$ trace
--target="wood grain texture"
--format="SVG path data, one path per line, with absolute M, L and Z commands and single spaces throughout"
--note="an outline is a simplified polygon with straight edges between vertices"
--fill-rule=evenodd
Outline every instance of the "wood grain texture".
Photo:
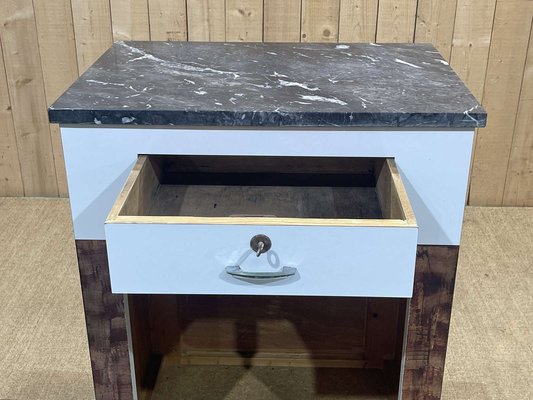
M 149 296 L 141 295 L 127 295 L 130 329 L 131 346 L 134 356 L 135 381 L 138 400 L 150 399 L 151 391 L 145 381 L 145 376 L 149 375 L 148 368 L 152 354 L 150 333 L 149 314 Z
M 184 364 L 207 364 L 246 365 L 313 366 L 315 362 L 323 366 L 362 366 L 365 332 L 367 300 L 363 298 L 331 298 L 256 296 L 180 296 L 181 308 L 180 324 L 182 333 L 180 362 Z
M 24 192 L 16 137 L 14 129 L 12 110 L 9 94 L 1 42 L 0 43 L 0 195 L 9 196 L 23 196 Z
M 415 42 L 426 43 L 432 43 L 439 51 L 446 61 L 450 61 L 452 43 L 454 28 L 456 8 L 457 8 L 457 0 L 419 0 L 416 18 L 415 38 Z
M 74 29 L 75 35 L 79 74 L 83 73 L 89 66 L 111 46 L 113 41 L 112 32 L 110 4 L 108 0 L 95 0 L 91 1 L 79 0 L 71 0 Z
M 499 0 L 496 16 L 496 0 L 418 0 L 394 0 L 250 0 L 93 0 L 89 2 L 80 0 L 34 1 L 32 8 L 29 0 L 9 0 L 0 12 L 2 19 L 9 23 L 0 29 L 13 34 L 0 33 L 9 85 L 13 85 L 12 76 L 21 75 L 33 81 L 3 91 L 3 134 L 0 144 L 0 195 L 67 196 L 65 172 L 57 125 L 45 129 L 41 82 L 44 82 L 45 99 L 48 104 L 111 45 L 113 39 L 224 41 L 328 41 L 357 42 L 378 41 L 393 42 L 430 41 L 435 45 L 477 98 L 487 105 L 489 126 L 479 131 L 479 140 L 475 144 L 475 160 L 470 189 L 470 204 L 489 205 L 531 204 L 529 190 L 533 183 L 529 160 L 528 135 L 514 133 L 519 127 L 528 107 L 527 98 L 521 94 L 525 60 L 531 22 L 531 2 L 526 0 Z M 17 115 L 24 102 L 24 119 Z M 13 33 L 13 26 L 18 26 L 20 33 Z M 510 176 L 519 173 L 519 182 Z M 36 26 L 38 46 L 34 45 Z M 17 132 L 17 141 L 10 132 Z
M 33 4 L 38 37 L 47 106 L 51 104 L 78 78 L 78 70 L 72 11 L 70 0 L 60 0 L 52 2 L 44 0 L 34 0 Z M 51 124 L 50 128 L 59 195 L 64 198 L 68 196 L 67 180 L 59 128 L 57 124 Z
M 340 7 L 339 34 L 339 42 L 376 42 L 376 37 L 378 6 L 378 0 L 340 0 Z
M 533 25 L 529 41 L 529 46 L 520 95 L 518 112 L 514 131 L 509 163 L 507 171 L 503 203 L 504 205 L 523 206 L 533 206 L 533 159 L 533 136 L 532 132 L 533 122 Z
M 124 314 L 124 296 L 111 293 L 109 273 L 105 241 L 76 240 L 76 245 L 85 314 L 96 398 L 98 400 L 113 400 L 132 399 L 132 390 L 125 315 Z
M 321 0 L 302 0 L 301 42 L 337 42 L 339 33 L 339 22 L 340 0 L 330 0 L 326 2 Z
M 71 4 L 70 0 L 56 0 L 52 2 L 45 0 L 33 0 L 40 53 L 47 103 L 50 104 L 58 98 L 78 77 L 78 70 L 75 38 Z
M 369 298 L 367 301 L 365 337 L 365 368 L 376 368 L 383 369 L 387 360 L 401 359 L 401 344 L 398 345 L 397 340 L 403 337 L 403 326 L 399 323 L 400 309 L 401 303 L 405 303 L 405 299 L 381 298 Z M 396 332 L 399 328 L 401 332 Z
M 213 41 L 211 42 L 225 41 L 226 35 L 226 13 L 224 0 L 187 0 L 187 5 L 188 37 L 189 41 Z
M 185 0 L 149 0 L 149 10 L 150 30 L 151 40 L 158 41 L 187 41 L 187 17 L 186 4 Z
M 146 332 L 136 339 L 136 349 L 150 347 L 152 352 L 166 354 L 178 350 L 182 355 L 173 359 L 195 363 L 195 356 L 208 363 L 204 349 L 218 355 L 218 363 L 224 360 L 222 352 L 236 352 L 242 356 L 279 354 L 280 350 L 291 353 L 308 353 L 310 358 L 327 359 L 332 354 L 341 359 L 357 361 L 361 354 L 353 351 L 366 342 L 366 353 L 370 358 L 368 366 L 380 367 L 384 359 L 394 359 L 399 335 L 396 331 L 400 311 L 399 300 L 390 299 L 372 300 L 367 309 L 365 298 L 321 299 L 318 306 L 309 307 L 310 303 L 318 299 L 271 297 L 256 297 L 244 303 L 241 296 L 188 296 L 179 309 L 183 313 L 178 324 L 171 321 L 178 310 L 172 296 L 165 296 L 152 305 L 143 302 L 140 314 L 138 304 L 135 308 L 134 324 L 144 324 L 149 320 L 152 327 L 149 345 Z M 409 307 L 410 312 L 406 348 L 405 375 L 403 379 L 403 397 L 411 399 L 439 399 L 441 388 L 458 253 L 458 246 L 418 246 L 414 295 Z M 76 241 L 97 399 L 114 399 L 131 398 L 131 383 L 123 302 L 123 297 L 111 294 L 110 290 L 105 241 Z M 165 316 L 157 315 L 147 316 L 150 309 L 165 310 Z M 182 338 L 178 344 L 176 340 L 177 326 L 181 326 Z M 146 361 L 149 352 L 144 351 L 138 355 Z M 313 309 L 313 317 L 305 317 L 308 309 Z M 361 318 L 345 318 L 350 313 Z M 324 341 L 324 336 L 337 339 Z M 337 351 L 345 347 L 348 352 Z M 339 326 L 338 335 L 333 333 Z M 311 322 L 317 325 L 310 329 Z M 175 327 L 167 331 L 166 326 Z
M 454 70 L 459 76 L 478 100 L 480 103 L 483 97 L 483 91 L 485 84 L 487 64 L 491 39 L 493 25 L 496 0 L 457 0 L 455 20 L 455 26 L 453 36 L 450 64 Z M 476 151 L 477 133 L 474 139 L 474 147 L 472 157 L 472 162 Z M 470 178 L 469 179 L 469 192 L 471 192 Z M 473 162 L 470 170 L 470 177 L 473 168 Z
M 32 1 L 28 0 L 11 0 L 4 2 L 0 10 L 0 35 L 13 117 L 25 196 L 43 195 L 48 196 L 58 196 L 58 189 L 50 131 L 46 110 L 46 103 L 37 32 Z
M 404 399 L 436 400 L 440 398 L 452 305 L 457 263 L 459 250 L 459 246 L 418 246 L 416 263 L 414 292 L 408 308 L 409 315 L 402 391 Z
M 486 128 L 478 130 L 471 180 L 470 205 L 482 205 L 501 206 L 503 202 L 505 184 L 513 134 L 519 103 L 522 80 L 527 52 L 533 12 L 533 1 L 511 0 L 497 3 L 483 98 L 483 104 L 490 116 Z
M 263 30 L 262 26 L 263 16 L 263 0 L 226 0 L 226 41 L 233 41 L 260 42 L 263 40 Z
M 264 20 L 263 24 L 264 34 L 264 42 L 299 42 L 300 38 L 301 0 L 267 0 L 264 4 Z
M 49 126 L 54 159 L 59 197 L 68 197 L 68 188 L 66 172 L 64 161 L 64 156 L 61 138 L 60 128 L 58 124 L 50 124 Z
M 414 38 L 415 19 L 416 15 L 417 0 L 380 0 L 379 4 L 377 28 L 377 42 L 392 43 L 409 43 L 413 42 Z
M 482 100 L 492 30 L 496 0 L 457 0 L 457 4 L 452 46 L 451 58 L 450 62 L 453 69 L 461 78 L 479 101 Z
M 150 32 L 148 8 L 148 0 L 110 0 L 113 36 L 113 40 L 150 40 Z
M 274 164 L 269 157 L 230 156 L 226 157 L 206 156 L 153 156 L 141 155 L 131 171 L 107 218 L 106 223 L 214 224 L 326 226 L 383 226 L 406 227 L 416 226 L 416 220 L 394 159 L 279 157 Z M 241 171 L 255 172 L 251 184 Z M 269 182 L 268 186 L 257 186 L 255 182 L 259 172 L 262 182 Z M 301 181 L 302 177 L 309 183 L 309 175 L 315 184 L 311 187 Z M 283 171 L 282 176 L 265 172 Z M 326 181 L 316 181 L 326 175 Z M 368 173 L 375 168 L 376 174 Z M 218 171 L 214 176 L 209 171 Z M 341 180 L 344 175 L 349 181 Z M 315 182 L 323 182 L 321 187 Z M 280 204 L 279 198 L 285 199 Z

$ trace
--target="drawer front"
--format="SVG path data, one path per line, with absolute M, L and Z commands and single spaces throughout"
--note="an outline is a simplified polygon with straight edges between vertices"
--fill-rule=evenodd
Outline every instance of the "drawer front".
M 410 297 L 412 292 L 418 228 L 394 160 L 382 158 L 345 158 L 140 155 L 108 217 L 105 228 L 113 292 L 121 293 L 233 294 Z M 258 235 L 267 235 L 260 240 L 264 254 L 255 255 L 259 241 L 251 241 Z
M 117 293 L 284 295 L 321 296 L 408 297 L 412 296 L 413 281 L 417 239 L 417 227 L 355 227 L 279 226 L 153 224 L 126 223 L 122 224 L 106 224 L 106 231 L 112 290 Z M 280 280 L 251 280 L 235 278 L 226 272 L 226 267 L 238 265 L 247 271 L 266 272 L 278 270 L 284 266 L 294 267 L 298 270 L 295 275 Z M 272 249 L 258 257 L 250 249 L 250 239 L 257 234 L 267 235 L 272 240 Z

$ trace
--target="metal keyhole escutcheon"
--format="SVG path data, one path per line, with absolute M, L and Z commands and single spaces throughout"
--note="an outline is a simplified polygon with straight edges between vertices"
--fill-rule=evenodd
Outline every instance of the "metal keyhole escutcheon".
M 250 245 L 251 249 L 255 252 L 257 257 L 261 256 L 260 255 L 269 251 L 272 246 L 272 244 L 271 239 L 267 236 L 262 234 L 258 234 L 253 237 L 250 241 Z

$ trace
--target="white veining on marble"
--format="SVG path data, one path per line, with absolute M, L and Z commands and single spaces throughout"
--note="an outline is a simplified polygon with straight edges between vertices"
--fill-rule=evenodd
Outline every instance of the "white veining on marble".
M 316 87 L 310 87 L 306 84 L 297 82 L 292 82 L 279 79 L 278 80 L 279 84 L 282 86 L 289 87 L 294 86 L 302 88 L 306 90 L 313 91 L 319 91 L 320 89 Z
M 410 66 L 418 69 L 422 69 L 422 67 L 416 65 L 402 60 L 397 58 L 394 61 L 398 63 Z
M 267 83 L 262 84 L 258 84 L 250 83 L 250 85 L 256 87 L 266 89 L 270 89 L 273 87 Z
M 230 44 L 204 43 L 118 42 L 107 52 L 50 108 L 50 116 L 66 115 L 65 124 L 78 122 L 112 124 L 243 125 L 392 126 L 474 127 L 485 125 L 485 113 L 448 65 L 429 44 L 294 44 L 262 43 Z
M 347 103 L 334 97 L 330 98 L 314 95 L 300 95 L 300 99 L 306 100 L 322 102 L 334 103 L 342 105 L 347 105 Z
M 298 52 L 294 52 L 294 54 L 298 55 L 305 58 L 311 58 L 311 57 L 302 53 Z
M 479 121 L 470 115 L 470 111 L 471 112 L 479 107 L 477 104 L 469 109 L 464 111 L 464 114 L 470 119 L 476 123 L 476 126 L 479 126 Z
M 124 87 L 125 85 L 124 83 L 120 83 L 106 82 L 90 79 L 87 79 L 86 82 L 99 84 L 101 85 L 108 86 L 106 85 L 119 86 Z
M 187 72 L 211 72 L 216 74 L 227 75 L 232 75 L 237 80 L 240 76 L 238 73 L 230 71 L 226 71 L 208 67 L 199 67 L 190 64 L 196 64 L 192 62 L 188 64 L 177 62 L 171 62 L 167 61 L 148 53 L 141 49 L 128 45 L 124 42 L 117 42 L 117 44 L 126 47 L 130 52 L 130 54 L 141 54 L 141 57 L 135 58 L 129 61 L 135 61 L 139 60 L 146 59 L 157 62 L 162 66 L 173 69 L 173 71 L 181 69 Z
M 378 59 L 367 55 L 357 55 L 360 57 L 368 59 L 372 61 L 373 62 L 375 62 L 380 61 Z

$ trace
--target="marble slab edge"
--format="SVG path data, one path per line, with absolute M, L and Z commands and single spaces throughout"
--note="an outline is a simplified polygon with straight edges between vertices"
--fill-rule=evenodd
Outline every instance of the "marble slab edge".
M 479 112 L 449 113 L 357 113 L 327 112 L 323 113 L 317 112 L 293 113 L 254 111 L 235 112 L 231 111 L 214 111 L 146 110 L 96 110 L 57 109 L 50 108 L 48 112 L 51 123 L 59 123 L 63 125 L 76 124 L 111 125 L 196 126 L 205 126 L 272 127 L 295 127 L 299 126 L 330 127 L 361 127 L 388 128 L 408 127 L 438 128 L 477 128 L 486 126 L 487 115 L 483 110 Z

